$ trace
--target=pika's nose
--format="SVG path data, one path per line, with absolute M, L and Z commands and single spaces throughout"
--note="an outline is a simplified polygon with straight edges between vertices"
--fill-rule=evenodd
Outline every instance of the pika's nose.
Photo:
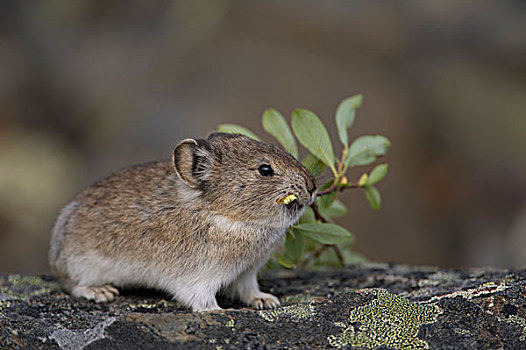
M 309 193 L 312 198 L 313 193 L 317 190 L 317 187 L 314 181 L 312 181 L 306 180 L 306 186 L 307 190 Z

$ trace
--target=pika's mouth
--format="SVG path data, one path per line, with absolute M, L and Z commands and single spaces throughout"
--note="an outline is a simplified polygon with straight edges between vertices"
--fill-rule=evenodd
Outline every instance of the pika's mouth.
M 281 197 L 279 197 L 275 202 L 279 205 L 283 205 L 288 208 L 287 209 L 291 210 L 296 209 L 296 210 L 301 209 L 302 205 L 299 203 L 298 198 L 296 195 L 292 194 L 288 194 L 288 195 Z
M 302 206 L 297 199 L 295 199 L 287 204 L 286 205 L 287 209 L 292 210 L 299 210 L 303 207 Z

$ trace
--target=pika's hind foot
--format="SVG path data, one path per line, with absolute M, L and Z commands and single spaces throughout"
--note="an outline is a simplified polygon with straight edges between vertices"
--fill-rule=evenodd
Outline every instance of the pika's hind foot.
M 96 303 L 112 301 L 116 295 L 119 295 L 119 291 L 113 286 L 108 284 L 103 286 L 78 286 L 74 287 L 72 291 L 72 295 L 76 297 L 81 297 L 85 298 L 89 300 L 94 300 Z
M 251 306 L 257 308 L 255 309 L 276 308 L 281 305 L 278 298 L 271 294 L 258 291 L 245 300 L 246 303 Z

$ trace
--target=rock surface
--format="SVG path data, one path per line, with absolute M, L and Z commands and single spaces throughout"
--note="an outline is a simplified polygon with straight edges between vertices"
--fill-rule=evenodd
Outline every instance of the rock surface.
M 353 266 L 326 272 L 289 272 L 261 279 L 262 289 L 271 291 L 281 298 L 283 306 L 277 309 L 261 311 L 246 308 L 225 299 L 219 299 L 219 303 L 226 309 L 220 312 L 192 313 L 184 310 L 163 294 L 154 291 L 140 290 L 125 291 L 113 303 L 97 304 L 88 301 L 72 298 L 61 291 L 58 284 L 50 277 L 32 277 L 13 275 L 0 275 L 0 349 L 278 349 L 323 349 L 346 348 L 375 349 L 526 349 L 526 270 L 447 270 L 423 267 L 379 265 Z

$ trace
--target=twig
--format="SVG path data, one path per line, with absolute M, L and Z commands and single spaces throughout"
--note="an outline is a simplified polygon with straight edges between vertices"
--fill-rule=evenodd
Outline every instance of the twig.
M 305 268 L 307 265 L 308 261 L 317 259 L 321 254 L 324 251 L 328 248 L 330 247 L 330 245 L 326 245 L 324 244 L 316 250 L 312 252 L 300 262 L 302 267 Z
M 315 217 L 315 219 L 324 223 L 328 223 L 328 220 L 327 220 L 323 217 L 319 211 L 318 207 L 316 202 L 315 202 L 311 204 L 311 209 L 312 207 Z
M 322 252 L 326 250 L 326 249 L 330 247 L 329 245 L 322 245 L 319 249 L 315 251 L 312 255 L 313 258 L 316 259 L 320 256 Z
M 338 260 L 342 267 L 346 266 L 345 265 L 345 260 L 341 251 L 338 247 L 339 246 L 333 245 L 323 244 L 323 245 L 311 254 L 310 258 L 315 260 L 316 259 L 326 250 L 329 248 L 332 248 L 337 256 Z M 302 266 L 305 267 L 308 259 L 304 259 Z
M 331 246 L 336 254 L 341 265 L 343 268 L 345 265 L 345 261 L 343 256 L 340 250 L 337 245 L 331 245 Z
M 360 187 L 358 182 L 353 182 L 355 183 L 351 183 L 347 186 L 338 186 L 333 184 L 328 188 L 322 191 L 318 192 L 317 197 L 322 196 L 330 194 L 337 191 L 340 192 L 346 189 L 356 188 Z
M 322 252 L 328 248 L 331 247 L 334 251 L 342 267 L 345 266 L 345 260 L 339 248 L 335 245 L 330 245 L 324 244 L 324 245 L 313 253 L 312 258 L 317 259 Z M 323 217 L 319 211 L 317 204 L 314 202 L 311 206 L 313 210 L 316 220 L 318 220 L 324 223 L 328 223 L 328 221 Z

